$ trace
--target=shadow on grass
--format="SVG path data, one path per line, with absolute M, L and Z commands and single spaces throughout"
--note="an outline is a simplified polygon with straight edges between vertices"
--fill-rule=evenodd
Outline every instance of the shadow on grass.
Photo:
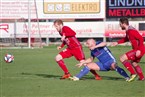
M 58 79 L 62 76 L 55 75 L 43 74 L 38 74 L 26 73 L 20 73 L 23 75 L 30 75 L 34 76 L 32 75 L 41 77 L 46 78 L 54 78 Z
M 145 64 L 145 62 L 139 62 L 139 64 L 142 63 L 140 64 Z
M 119 77 L 115 77 L 105 76 L 101 76 L 102 80 L 117 80 L 124 81 L 126 79 Z M 87 79 L 91 80 L 96 79 L 92 76 L 87 76 L 87 75 L 83 77 L 83 79 Z
M 51 78 L 56 79 L 60 79 L 61 76 L 57 75 L 41 74 L 37 74 L 27 73 L 20 73 L 23 75 L 27 75 L 30 76 L 28 75 L 33 76 L 37 76 L 45 78 Z M 105 76 L 101 76 L 102 78 L 102 80 L 123 80 L 124 81 L 126 79 L 119 77 L 115 77 Z M 83 80 L 94 80 L 95 79 L 94 76 L 91 76 L 87 75 L 82 78 L 80 79 Z

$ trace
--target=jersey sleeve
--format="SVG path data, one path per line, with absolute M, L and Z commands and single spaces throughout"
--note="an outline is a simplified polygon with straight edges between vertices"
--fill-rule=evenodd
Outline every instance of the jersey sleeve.
M 72 37 L 76 35 L 76 33 L 70 28 L 66 26 L 65 25 L 62 29 L 62 34 L 67 37 Z
M 127 34 L 126 37 L 123 38 L 117 41 L 118 43 L 119 44 L 124 43 L 128 41 Z
M 64 40 L 60 46 L 62 49 L 66 43 L 65 44 Z

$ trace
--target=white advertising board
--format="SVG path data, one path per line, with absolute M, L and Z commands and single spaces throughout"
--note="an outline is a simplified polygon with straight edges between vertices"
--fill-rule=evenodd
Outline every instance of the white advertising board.
M 119 22 L 86 22 L 65 22 L 64 25 L 68 26 L 73 29 L 76 32 L 76 36 L 81 38 L 102 37 L 112 37 L 110 38 L 117 37 L 124 37 L 125 35 L 125 31 L 120 29 Z M 15 37 L 19 38 L 28 37 L 28 23 L 16 23 L 16 28 L 14 31 L 14 23 L 0 23 L 0 38 L 13 38 Z M 48 37 L 51 38 L 55 38 L 60 37 L 60 36 L 54 27 L 52 22 L 40 22 L 39 24 L 40 30 L 40 34 L 39 33 L 38 24 L 33 22 L 31 24 L 31 37 L 40 37 L 40 36 L 44 38 Z M 139 23 L 144 23 L 144 21 L 136 21 L 134 22 L 130 22 L 130 26 L 131 25 L 137 29 L 139 29 Z M 139 31 L 142 36 L 145 37 L 145 31 Z M 15 31 L 17 32 L 14 32 Z
M 71 28 L 76 32 L 76 36 L 79 37 L 103 37 L 104 35 L 105 26 L 103 22 L 68 22 L 64 23 L 64 25 L 69 26 Z M 28 24 L 26 23 L 17 23 L 16 26 L 16 31 L 14 34 L 14 24 L 6 23 L 1 23 L 0 25 L 4 25 L 4 24 L 8 26 L 7 30 L 9 31 L 4 30 L 7 28 L 1 28 L 0 30 L 1 34 L 0 38 L 4 38 L 17 37 L 17 38 L 28 37 Z M 40 30 L 40 34 L 39 33 L 38 24 L 33 22 L 31 24 L 31 37 L 40 37 L 40 35 L 41 33 L 41 37 L 51 37 L 53 38 L 60 37 L 59 33 L 56 30 L 53 26 L 53 25 L 52 21 L 51 23 L 47 22 L 49 23 L 39 23 Z
M 63 18 L 67 19 L 78 18 L 82 19 L 83 18 L 105 18 L 105 0 L 0 0 L 0 19 L 22 19 L 20 18 L 28 19 L 28 14 L 30 10 L 31 16 L 30 14 L 31 19 L 36 19 L 37 17 L 36 13 L 38 13 L 38 18 L 41 19 L 50 19 Z M 29 11 L 28 7 L 30 3 L 30 9 Z
M 30 9 L 31 13 L 31 18 L 36 18 L 36 10 L 34 0 L 29 0 L 29 1 L 28 3 L 28 0 L 0 0 L 0 19 L 20 19 L 25 18 L 23 19 L 28 19 L 28 15 L 29 11 L 28 10 L 28 6 L 29 2 L 30 2 L 30 7 L 31 11 Z
M 0 38 L 10 38 L 14 36 L 14 23 L 0 23 Z

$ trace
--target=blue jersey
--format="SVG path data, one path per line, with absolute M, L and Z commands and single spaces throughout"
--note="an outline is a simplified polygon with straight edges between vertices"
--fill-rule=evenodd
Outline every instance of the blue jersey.
M 100 47 L 93 50 L 91 50 L 91 55 L 92 57 L 96 57 L 102 64 L 104 64 L 111 60 L 113 60 L 113 62 L 117 62 L 116 61 L 110 50 L 105 46 L 106 47 Z M 97 41 L 96 44 L 97 45 L 101 43 L 101 41 Z

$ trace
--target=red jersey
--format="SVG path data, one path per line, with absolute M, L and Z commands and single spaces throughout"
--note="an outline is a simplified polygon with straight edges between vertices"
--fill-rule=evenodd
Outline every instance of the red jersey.
M 144 52 L 145 52 L 145 47 L 143 41 L 144 43 L 144 39 L 143 38 L 136 29 L 131 26 L 129 26 L 127 31 L 126 32 L 126 37 L 118 41 L 118 44 L 123 43 L 127 41 L 131 41 L 130 42 L 132 46 L 132 49 L 136 50 L 140 50 Z
M 68 48 L 72 49 L 73 48 L 77 48 L 75 47 L 81 46 L 81 45 L 77 38 L 75 37 L 76 33 L 70 28 L 66 26 L 63 26 L 62 31 L 61 30 L 60 34 L 62 37 L 63 35 L 66 36 L 66 37 L 62 44 L 61 45 L 62 48 L 65 44 L 69 47 Z

